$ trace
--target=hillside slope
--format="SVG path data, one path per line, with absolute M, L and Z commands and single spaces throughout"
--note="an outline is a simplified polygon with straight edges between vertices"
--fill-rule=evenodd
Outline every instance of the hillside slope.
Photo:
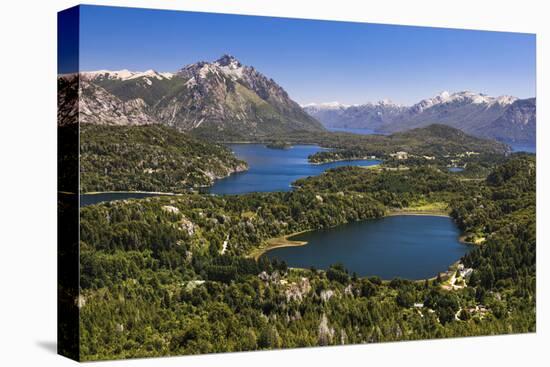
M 117 126 L 82 124 L 80 130 L 80 176 L 81 192 L 108 191 L 144 191 L 185 192 L 192 188 L 211 185 L 214 179 L 224 177 L 234 172 L 246 170 L 247 166 L 246 162 L 236 159 L 230 150 L 222 146 L 203 142 L 185 133 L 179 132 L 175 129 L 158 125 L 134 126 Z

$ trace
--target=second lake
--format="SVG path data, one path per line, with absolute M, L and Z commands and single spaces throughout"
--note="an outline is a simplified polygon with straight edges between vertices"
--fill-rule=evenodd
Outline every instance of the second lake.
M 393 216 L 341 225 L 333 228 L 308 232 L 291 237 L 290 240 L 305 241 L 309 243 L 303 246 L 274 248 L 262 255 L 272 259 L 284 260 L 290 267 L 326 269 L 331 265 L 341 263 L 351 273 L 355 272 L 360 276 L 378 276 L 383 279 L 391 279 L 397 277 L 416 280 L 434 277 L 445 270 L 474 247 L 459 242 L 459 230 L 451 218 L 435 216 L 403 216 Z
M 213 186 L 207 189 L 209 193 L 220 194 L 240 194 L 254 192 L 288 191 L 292 188 L 291 183 L 300 178 L 319 175 L 325 170 L 341 166 L 371 166 L 381 163 L 377 160 L 364 160 L 342 161 L 316 165 L 308 162 L 308 156 L 327 149 L 314 145 L 295 145 L 288 149 L 274 149 L 268 148 L 263 144 L 231 144 L 227 146 L 235 153 L 238 158 L 246 161 L 250 167 L 247 171 L 233 174 L 226 178 L 216 180 Z

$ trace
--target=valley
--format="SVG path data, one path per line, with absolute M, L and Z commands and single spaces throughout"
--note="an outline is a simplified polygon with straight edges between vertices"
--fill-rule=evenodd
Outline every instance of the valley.
M 115 71 L 84 72 L 77 76 L 65 75 L 58 80 L 61 89 L 60 130 L 80 129 L 80 301 L 82 358 L 88 360 L 236 351 L 527 332 L 535 331 L 535 220 L 536 155 L 514 152 L 509 145 L 480 133 L 472 135 L 443 121 L 424 120 L 401 131 L 371 126 L 366 130 L 349 130 L 348 126 L 325 129 L 308 108 L 302 109 L 276 82 L 227 54 L 216 61 L 190 64 L 173 73 Z M 398 108 L 388 112 L 393 120 L 406 111 Z M 517 101 L 495 99 L 489 103 L 514 105 Z M 390 107 L 387 101 L 374 112 Z
M 195 193 L 104 203 L 81 208 L 81 285 L 84 355 L 86 359 L 160 355 L 177 352 L 192 352 L 201 344 L 201 351 L 230 351 L 264 349 L 278 346 L 323 345 L 325 338 L 318 333 L 319 317 L 325 317 L 337 335 L 346 335 L 346 342 L 369 342 L 532 331 L 534 326 L 532 307 L 534 300 L 534 156 L 518 155 L 495 167 L 485 180 L 469 181 L 433 166 L 408 163 L 408 170 L 365 169 L 358 167 L 338 167 L 319 175 L 298 180 L 293 191 L 214 196 Z M 446 221 L 448 244 L 460 252 L 454 254 L 427 232 L 422 235 L 422 225 L 411 223 L 410 232 L 395 228 L 388 234 L 367 229 L 367 236 L 379 236 L 384 244 L 393 235 L 406 235 L 407 240 L 433 239 L 431 256 L 422 256 L 422 250 L 413 246 L 403 262 L 396 267 L 404 271 L 429 270 L 413 259 L 417 256 L 430 260 L 434 250 L 445 258 L 426 274 L 403 273 L 409 280 L 390 276 L 391 262 L 375 261 L 382 271 L 377 273 L 357 256 L 357 250 L 340 249 L 328 257 L 316 249 L 317 241 L 327 240 L 324 246 L 333 246 L 341 241 L 329 241 L 323 234 L 335 230 L 347 236 L 351 235 L 343 226 L 356 226 L 360 231 L 366 220 L 384 220 L 386 215 L 409 208 L 441 207 L 445 203 L 450 217 L 389 217 Z M 274 237 L 293 241 L 310 241 L 307 245 L 272 250 L 313 250 L 313 256 L 301 256 L 302 263 L 291 263 L 263 256 L 254 261 L 254 254 Z M 485 242 L 463 255 L 468 247 L 458 242 L 459 231 L 467 236 L 485 237 Z M 347 270 L 345 254 L 356 260 L 366 276 Z M 383 245 L 377 249 L 391 261 L 398 261 L 407 252 L 391 255 Z M 459 264 L 469 271 L 467 276 L 455 276 L 457 264 L 452 264 L 461 257 Z M 117 334 L 116 327 L 121 324 L 127 332 L 107 343 L 101 341 Z M 184 329 L 172 326 L 169 320 L 177 320 L 185 325 Z M 326 339 L 327 344 L 340 344 L 339 336 Z M 311 230 L 298 237 L 284 237 L 290 234 Z M 312 263 L 317 256 L 327 263 Z M 390 241 L 395 246 L 403 245 L 402 241 Z M 157 345 L 143 350 L 142 345 Z M 220 338 L 218 330 L 227 330 Z M 103 313 L 115 315 L 109 319 Z M 350 325 L 362 325 L 358 330 Z M 349 244 L 359 246 L 353 239 Z

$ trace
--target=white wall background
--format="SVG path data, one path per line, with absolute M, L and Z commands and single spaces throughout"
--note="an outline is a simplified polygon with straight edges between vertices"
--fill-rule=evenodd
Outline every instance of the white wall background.
M 14 0 L 3 2 L 0 14 L 0 173 L 0 366 L 63 366 L 74 363 L 55 354 L 56 326 L 56 11 L 78 4 L 74 1 L 56 0 L 37 1 Z M 469 338 L 293 350 L 137 360 L 101 363 L 106 366 L 263 366 L 340 366 L 344 364 L 422 366 L 534 366 L 544 364 L 550 344 L 548 266 L 550 262 L 547 248 L 549 215 L 545 209 L 549 203 L 548 147 L 543 143 L 550 138 L 548 124 L 549 51 L 550 28 L 544 1 L 529 0 L 503 1 L 385 0 L 381 1 L 323 0 L 170 0 L 123 0 L 117 1 L 89 1 L 85 3 L 308 18 L 509 31 L 537 33 L 538 117 L 538 286 L 537 334 L 526 335 Z

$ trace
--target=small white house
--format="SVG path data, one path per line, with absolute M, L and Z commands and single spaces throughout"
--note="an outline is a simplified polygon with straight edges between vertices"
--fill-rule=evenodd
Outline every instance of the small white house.
M 408 158 L 408 153 L 403 151 L 398 151 L 400 152 L 397 152 L 389 155 L 399 160 L 409 159 Z

